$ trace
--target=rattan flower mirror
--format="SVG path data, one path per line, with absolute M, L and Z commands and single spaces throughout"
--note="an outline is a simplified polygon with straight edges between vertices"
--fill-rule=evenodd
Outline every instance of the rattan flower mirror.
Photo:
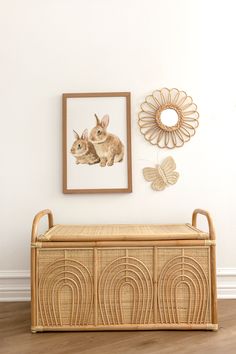
M 183 91 L 180 91 L 175 88 L 171 89 L 163 88 L 164 89 L 154 91 L 152 95 L 147 96 L 145 100 L 141 105 L 141 111 L 139 114 L 139 124 L 141 133 L 144 135 L 145 139 L 153 145 L 156 145 L 161 148 L 167 148 L 171 149 L 182 146 L 194 135 L 199 123 L 198 122 L 199 115 L 197 111 L 197 106 L 193 102 L 192 98 Z

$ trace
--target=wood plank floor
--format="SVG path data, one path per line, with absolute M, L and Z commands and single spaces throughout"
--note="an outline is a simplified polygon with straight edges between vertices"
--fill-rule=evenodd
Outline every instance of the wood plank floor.
M 174 353 L 189 354 L 207 354 L 211 353 L 218 354 L 236 354 L 236 300 L 219 300 L 219 319 L 220 327 L 218 332 L 196 331 L 148 331 L 114 332 L 77 332 L 69 333 L 64 332 L 31 334 L 30 329 L 30 302 L 5 303 L 0 303 L 0 354 L 45 354 L 47 353 L 54 354 L 140 354 Z

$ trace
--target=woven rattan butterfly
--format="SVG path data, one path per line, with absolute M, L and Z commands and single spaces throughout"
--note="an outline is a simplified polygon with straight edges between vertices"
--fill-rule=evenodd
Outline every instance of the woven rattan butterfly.
M 160 191 L 164 190 L 167 186 L 172 185 L 176 183 L 179 177 L 179 173 L 175 171 L 176 167 L 175 161 L 172 157 L 168 157 L 159 165 L 158 165 L 154 168 L 148 167 L 143 169 L 143 174 L 146 181 L 152 182 L 151 184 L 151 188 L 156 191 Z

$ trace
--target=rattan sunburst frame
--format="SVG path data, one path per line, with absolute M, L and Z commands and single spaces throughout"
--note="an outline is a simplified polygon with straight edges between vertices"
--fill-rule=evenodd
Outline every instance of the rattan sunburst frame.
M 189 141 L 192 136 L 194 135 L 199 124 L 198 120 L 199 114 L 197 111 L 197 107 L 192 98 L 185 92 L 175 88 L 171 89 L 163 88 L 161 90 L 157 90 L 152 93 L 152 95 L 147 96 L 145 100 L 141 105 L 141 110 L 139 113 L 139 118 L 138 122 L 140 129 L 146 140 L 150 142 L 152 145 L 156 145 L 161 148 L 166 148 L 171 149 L 183 146 L 185 142 Z M 177 113 L 178 119 L 177 123 L 171 127 L 164 124 L 161 119 L 161 113 L 168 109 L 172 109 Z

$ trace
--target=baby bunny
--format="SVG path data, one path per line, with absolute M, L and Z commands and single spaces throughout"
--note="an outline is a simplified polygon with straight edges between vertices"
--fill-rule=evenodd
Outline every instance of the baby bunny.
M 85 129 L 80 138 L 79 135 L 76 131 L 74 131 L 75 139 L 76 139 L 72 146 L 71 151 L 72 155 L 76 158 L 76 164 L 89 164 L 89 165 L 98 163 L 100 160 L 93 145 L 88 139 L 88 131 L 89 130 Z
M 91 131 L 89 136 L 90 140 L 93 144 L 100 159 L 100 167 L 108 166 L 112 166 L 116 162 L 122 162 L 124 155 L 124 146 L 120 140 L 117 136 L 107 132 L 107 127 L 109 123 L 109 115 L 105 115 L 100 121 L 96 114 L 95 115 L 96 121 L 96 125 Z

